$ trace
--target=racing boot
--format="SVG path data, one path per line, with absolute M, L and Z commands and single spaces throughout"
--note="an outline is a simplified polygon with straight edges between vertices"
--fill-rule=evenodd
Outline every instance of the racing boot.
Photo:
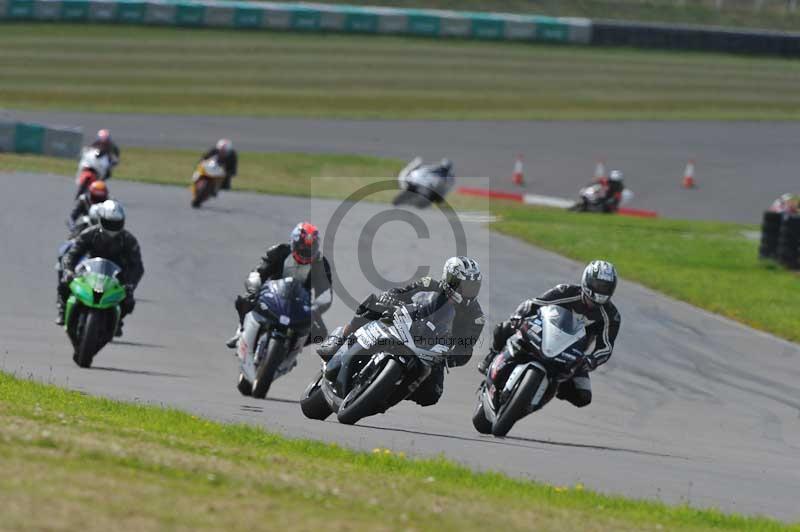
M 241 326 L 239 326 L 234 334 L 231 338 L 226 341 L 226 347 L 231 349 L 235 349 L 237 345 L 239 339 L 243 331 Z
M 114 335 L 117 339 L 118 338 L 123 336 L 123 321 L 120 319 L 119 323 Z
M 64 299 L 59 292 L 57 296 L 57 317 L 54 323 L 58 326 L 62 326 L 65 324 L 65 320 L 64 316 L 65 312 L 65 304 Z
M 490 349 L 485 358 L 478 364 L 477 368 L 480 374 L 485 375 L 498 353 L 495 349 Z
M 346 339 L 343 333 L 344 327 L 339 326 L 333 331 L 320 346 L 317 350 L 317 353 L 326 363 L 330 361 L 333 356 L 345 342 Z

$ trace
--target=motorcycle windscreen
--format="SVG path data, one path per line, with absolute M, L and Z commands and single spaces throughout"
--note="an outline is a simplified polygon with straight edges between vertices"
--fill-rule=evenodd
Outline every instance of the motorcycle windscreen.
M 539 312 L 542 320 L 542 339 L 541 350 L 544 357 L 555 358 L 572 345 L 584 338 L 586 334 L 584 320 L 576 318 L 575 314 L 566 308 L 554 305 L 549 305 L 541 308 Z
M 93 258 L 82 261 L 77 267 L 75 271 L 76 275 L 83 275 L 87 273 L 93 273 L 103 275 L 110 277 L 116 277 L 121 272 L 121 268 L 113 262 L 109 260 L 101 258 Z
M 291 323 L 296 327 L 311 322 L 311 310 L 310 295 L 303 285 L 298 281 L 290 277 L 284 279 L 269 281 L 263 284 L 260 292 L 258 309 L 262 312 L 272 316 L 282 325 L 287 325 Z

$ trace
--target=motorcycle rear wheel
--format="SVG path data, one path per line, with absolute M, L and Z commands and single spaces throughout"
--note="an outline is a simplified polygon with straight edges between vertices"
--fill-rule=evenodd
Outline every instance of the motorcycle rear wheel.
M 483 398 L 483 392 L 478 396 L 478 400 L 472 419 L 473 425 L 478 432 L 482 434 L 492 434 L 492 423 L 487 418 L 484 411 Z
M 517 421 L 521 419 L 530 412 L 530 403 L 544 376 L 542 372 L 535 370 L 528 370 L 524 376 L 511 397 L 499 414 L 492 427 L 491 433 L 495 436 L 502 437 L 508 433 Z
M 343 424 L 351 425 L 356 423 L 361 419 L 379 412 L 385 400 L 390 396 L 403 373 L 403 368 L 397 361 L 390 359 L 380 372 L 362 393 L 348 402 L 349 396 L 345 398 L 337 414 L 338 421 Z
M 303 414 L 308 418 L 322 421 L 329 417 L 332 411 L 319 385 L 322 376 L 320 372 L 313 382 L 307 386 L 302 395 L 300 403 Z

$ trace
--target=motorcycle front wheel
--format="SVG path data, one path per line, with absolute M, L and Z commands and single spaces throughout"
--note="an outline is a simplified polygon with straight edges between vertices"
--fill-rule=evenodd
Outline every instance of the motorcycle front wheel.
M 491 433 L 495 436 L 504 436 L 509 432 L 516 422 L 526 416 L 531 411 L 530 404 L 544 377 L 542 372 L 534 370 L 528 370 L 508 401 L 501 409 L 492 427 Z
M 266 354 L 256 371 L 256 377 L 252 385 L 252 397 L 259 399 L 265 398 L 270 388 L 276 372 L 288 353 L 288 346 L 286 340 L 278 338 L 273 338 L 269 340 Z
M 338 421 L 343 424 L 353 425 L 361 419 L 381 411 L 384 403 L 391 395 L 398 381 L 403 376 L 403 368 L 397 361 L 390 359 L 383 368 L 365 389 L 353 389 L 343 401 L 337 414 Z M 351 397 L 354 392 L 358 393 L 355 397 Z
M 79 339 L 75 353 L 74 360 L 79 367 L 88 368 L 91 366 L 94 356 L 100 349 L 100 338 L 102 316 L 99 312 L 92 310 L 88 310 L 83 316 L 79 317 L 78 327 L 79 333 Z M 83 321 L 82 328 L 80 322 Z

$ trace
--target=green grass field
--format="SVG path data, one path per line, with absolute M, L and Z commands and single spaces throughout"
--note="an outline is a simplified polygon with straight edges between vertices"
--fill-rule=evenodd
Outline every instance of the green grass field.
M 563 530 L 776 531 L 800 529 L 765 519 L 754 519 L 599 495 L 577 486 L 548 486 L 491 473 L 478 474 L 444 459 L 428 460 L 410 459 L 384 448 L 368 453 L 350 451 L 331 444 L 283 438 L 254 427 L 218 424 L 173 410 L 125 404 L 18 379 L 0 371 L 0 498 L 2 505 L 0 528 L 7 530 L 432 530 Z
M 800 62 L 792 60 L 565 46 L 432 40 L 383 37 L 108 26 L 5 24 L 0 32 L 0 107 L 14 109 L 51 109 L 93 111 L 270 116 L 486 119 L 747 119 L 795 120 L 800 117 Z
M 800 301 L 796 296 L 798 275 L 757 259 L 757 242 L 747 239 L 744 233 L 757 228 L 742 224 L 633 218 L 571 213 L 558 210 L 518 207 L 512 203 L 470 198 L 451 194 L 448 200 L 458 210 L 491 210 L 501 218 L 492 228 L 581 261 L 604 257 L 614 261 L 624 278 L 636 281 L 676 298 L 794 341 L 800 341 Z M 242 155 L 241 173 L 234 182 L 235 188 L 265 193 L 334 198 L 344 198 L 356 189 L 376 179 L 395 177 L 404 161 L 361 156 L 247 153 Z M 113 178 L 156 183 L 188 186 L 190 173 L 199 154 L 189 150 L 157 150 L 132 148 L 126 150 L 125 159 Z M 34 156 L 0 154 L 0 171 L 20 170 L 72 175 L 75 167 L 74 161 Z M 387 202 L 395 193 L 386 192 L 369 199 Z
M 676 0 L 378 0 L 322 0 L 322 4 L 383 5 L 410 8 L 430 8 L 469 11 L 493 11 L 558 16 L 569 16 L 650 22 L 662 22 L 766 28 L 798 31 L 800 27 L 800 12 L 790 12 L 786 0 L 765 0 L 760 10 L 754 10 L 755 1 L 733 2 L 724 2 L 721 10 L 715 8 L 715 0 L 693 0 L 688 2 Z

